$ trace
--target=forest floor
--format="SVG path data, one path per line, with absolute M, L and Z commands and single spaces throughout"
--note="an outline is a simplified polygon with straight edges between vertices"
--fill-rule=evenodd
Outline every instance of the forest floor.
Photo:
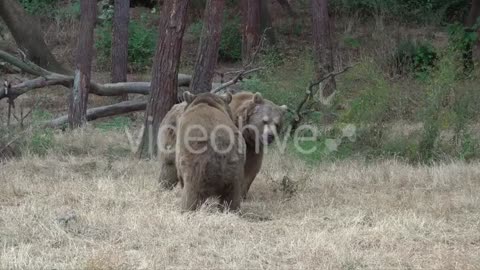
M 55 145 L 43 156 L 30 155 L 0 163 L 0 269 L 292 269 L 478 269 L 480 262 L 480 162 L 465 163 L 458 161 L 427 166 L 413 166 L 394 160 L 373 161 L 353 160 L 307 164 L 293 156 L 270 152 L 247 200 L 242 203 L 242 214 L 219 213 L 210 204 L 197 213 L 181 214 L 179 204 L 181 191 L 178 187 L 172 191 L 160 190 L 157 183 L 158 167 L 156 161 L 140 161 L 132 158 L 128 141 L 123 131 L 101 130 L 88 128 L 70 133 L 55 133 Z

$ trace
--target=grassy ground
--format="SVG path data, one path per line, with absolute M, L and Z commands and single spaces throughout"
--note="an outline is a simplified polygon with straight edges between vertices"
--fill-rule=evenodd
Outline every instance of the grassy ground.
M 116 131 L 85 130 L 66 134 L 55 134 L 56 148 L 48 150 L 45 156 L 26 155 L 19 159 L 0 164 L 0 269 L 39 269 L 202 269 L 206 268 L 229 269 L 477 269 L 480 264 L 480 164 L 456 162 L 426 166 L 412 166 L 393 160 L 370 162 L 351 160 L 311 166 L 292 156 L 269 152 L 262 171 L 252 188 L 250 196 L 242 205 L 242 215 L 219 213 L 208 206 L 194 214 L 180 214 L 179 202 L 181 190 L 167 191 L 159 190 L 156 181 L 159 172 L 155 161 L 138 161 L 128 156 L 129 145 L 123 133 Z

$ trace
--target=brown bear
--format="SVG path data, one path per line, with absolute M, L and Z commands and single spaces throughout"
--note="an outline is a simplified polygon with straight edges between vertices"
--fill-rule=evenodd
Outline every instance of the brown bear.
M 272 143 L 281 127 L 284 120 L 284 115 L 287 110 L 285 105 L 279 106 L 268 100 L 263 98 L 260 93 L 240 92 L 233 95 L 232 101 L 229 105 L 232 112 L 235 125 L 240 128 L 245 140 L 247 147 L 247 157 L 244 173 L 245 178 L 242 190 L 242 196 L 245 197 L 253 181 L 261 168 L 263 157 L 263 146 Z M 161 166 L 161 174 L 160 181 L 163 187 L 172 188 L 176 185 L 177 180 L 174 161 L 175 159 L 175 151 L 164 151 L 172 148 L 176 140 L 176 123 L 178 119 L 187 105 L 185 101 L 174 106 L 165 117 L 161 123 L 158 141 L 159 149 L 159 158 Z
M 263 98 L 260 93 L 241 92 L 234 95 L 230 107 L 234 116 L 235 123 L 242 133 L 246 143 L 247 148 L 244 175 L 245 178 L 242 189 L 242 197 L 245 198 L 253 181 L 256 177 L 262 165 L 264 151 L 264 146 L 272 143 L 282 128 L 285 112 L 288 110 L 286 105 L 279 106 L 268 100 Z
M 241 192 L 245 162 L 245 142 L 238 128 L 234 125 L 231 111 L 228 105 L 232 99 L 232 95 L 220 96 L 209 93 L 194 95 L 186 91 L 183 96 L 187 105 L 177 121 L 176 157 L 175 161 L 177 172 L 178 180 L 183 188 L 182 201 L 182 209 L 186 211 L 196 209 L 210 197 L 219 197 L 220 204 L 233 211 L 238 210 L 241 202 Z
M 176 159 L 175 151 L 177 124 L 178 119 L 184 111 L 187 105 L 186 101 L 173 106 L 171 110 L 165 116 L 160 125 L 158 136 L 158 158 L 160 162 L 160 176 L 159 181 L 162 188 L 171 189 L 177 184 L 177 173 L 175 165 L 175 157 Z

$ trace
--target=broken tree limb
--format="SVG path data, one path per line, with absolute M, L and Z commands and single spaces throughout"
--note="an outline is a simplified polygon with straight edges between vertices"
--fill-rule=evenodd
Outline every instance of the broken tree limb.
M 73 85 L 74 77 L 60 74 L 48 71 L 29 61 L 28 60 L 24 61 L 4 51 L 0 50 L 0 59 L 32 75 L 40 77 L 26 81 L 17 85 L 12 86 L 9 93 L 4 89 L 0 89 L 0 100 L 4 98 L 9 97 L 14 99 L 21 95 L 26 93 L 31 90 L 53 85 L 61 85 L 69 88 Z M 150 82 L 132 82 L 112 83 L 102 84 L 91 82 L 89 93 L 101 96 L 116 96 L 126 94 L 139 94 L 148 95 L 150 92 Z M 189 86 L 191 79 L 191 75 L 183 74 L 178 74 L 178 86 Z
M 243 77 L 251 73 L 264 69 L 263 67 L 258 67 L 260 68 L 249 69 L 251 70 L 245 70 L 241 72 L 231 80 L 227 82 L 222 84 L 216 88 L 211 91 L 211 93 L 217 93 L 226 88 L 235 84 L 243 79 Z
M 86 113 L 87 121 L 92 121 L 101 118 L 133 112 L 138 111 L 142 111 L 146 109 L 147 101 L 142 101 L 132 100 L 130 101 L 126 101 L 111 105 L 104 106 L 90 109 L 88 109 Z M 50 121 L 45 124 L 45 127 L 54 128 L 60 128 L 68 123 L 68 115 L 65 115 Z
M 290 132 L 294 132 L 300 123 L 303 119 L 304 115 L 308 114 L 304 111 L 302 111 L 304 106 L 310 101 L 312 100 L 316 93 L 319 89 L 315 89 L 315 85 L 316 87 L 324 81 L 330 78 L 344 73 L 353 67 L 353 64 L 352 66 L 348 66 L 342 69 L 342 70 L 331 72 L 326 75 L 318 80 L 310 83 L 309 85 L 306 89 L 305 95 L 304 97 L 297 107 L 295 111 L 293 111 L 294 115 L 294 117 L 291 123 L 292 128 Z
M 259 54 L 262 49 L 264 45 L 266 33 L 269 29 L 270 28 L 266 28 L 263 33 L 260 39 L 260 43 L 259 43 L 251 57 L 249 62 L 245 64 L 241 70 L 231 72 L 223 73 L 219 73 L 222 78 L 222 83 L 224 75 L 229 74 L 237 74 L 233 79 L 225 83 L 223 83 L 219 86 L 215 88 L 210 91 L 212 93 L 217 93 L 224 89 L 225 89 L 235 84 L 243 79 L 243 77 L 251 73 L 264 69 L 264 67 L 250 68 L 255 62 L 256 59 L 258 54 Z

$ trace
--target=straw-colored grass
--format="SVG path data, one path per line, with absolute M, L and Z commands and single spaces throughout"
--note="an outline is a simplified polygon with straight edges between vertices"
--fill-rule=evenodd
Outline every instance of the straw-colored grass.
M 117 158 L 96 153 L 107 147 L 107 143 L 126 144 L 117 136 L 87 132 L 73 135 L 57 135 L 56 143 L 83 143 L 93 148 L 84 153 L 73 155 L 65 151 L 52 151 L 42 158 L 30 155 L 0 164 L 0 269 L 289 269 L 477 269 L 480 265 L 480 164 L 455 162 L 428 167 L 414 166 L 391 160 L 369 163 L 361 161 L 345 161 L 310 167 L 290 156 L 269 153 L 261 173 L 252 188 L 250 196 L 242 205 L 242 214 L 220 213 L 208 206 L 195 213 L 181 214 L 179 204 L 181 191 L 178 187 L 173 191 L 159 190 L 157 183 L 158 171 L 155 161 L 139 161 L 129 157 Z

